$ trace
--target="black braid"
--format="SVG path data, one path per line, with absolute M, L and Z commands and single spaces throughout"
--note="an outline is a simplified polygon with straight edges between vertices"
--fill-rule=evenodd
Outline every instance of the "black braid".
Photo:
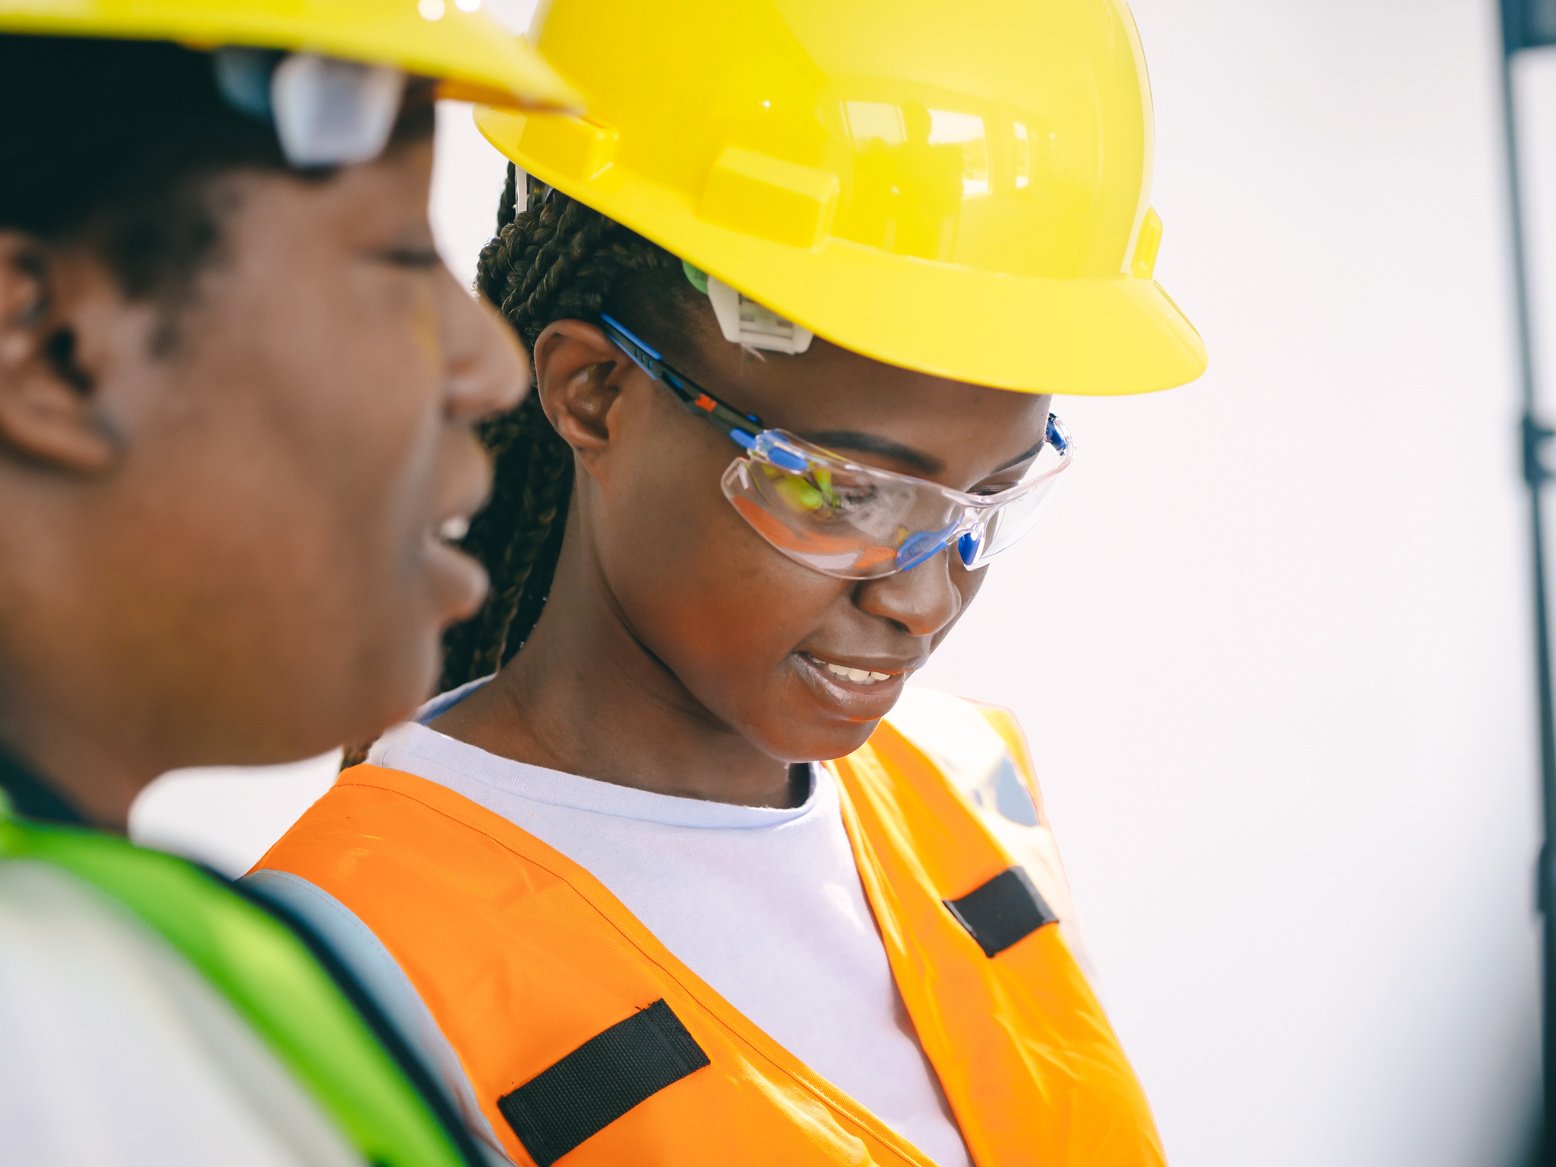
M 496 306 L 531 350 L 544 327 L 561 319 L 595 320 L 604 309 L 633 321 L 652 317 L 668 323 L 690 289 L 676 257 L 562 193 L 529 181 L 524 211 L 518 212 L 517 171 L 510 163 L 498 211 L 498 232 L 481 254 L 476 280 L 477 291 Z M 549 425 L 533 392 L 516 411 L 485 424 L 481 436 L 496 461 L 492 503 L 473 523 L 463 545 L 485 565 L 492 579 L 491 593 L 481 613 L 446 634 L 443 690 L 491 673 L 512 658 L 530 635 L 548 598 L 560 552 L 572 487 L 573 453 Z
M 510 162 L 507 167 L 504 188 L 500 198 L 495 231 L 497 235 L 515 219 L 517 199 L 517 173 L 516 166 Z

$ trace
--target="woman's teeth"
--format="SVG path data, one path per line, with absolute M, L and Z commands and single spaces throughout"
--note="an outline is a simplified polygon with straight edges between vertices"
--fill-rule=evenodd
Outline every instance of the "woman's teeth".
M 891 679 L 891 674 L 847 667 L 823 661 L 818 661 L 826 671 L 856 683 L 871 684 Z
M 447 542 L 454 543 L 461 541 L 467 535 L 471 521 L 466 516 L 454 516 L 442 522 L 437 529 L 437 534 L 440 539 Z

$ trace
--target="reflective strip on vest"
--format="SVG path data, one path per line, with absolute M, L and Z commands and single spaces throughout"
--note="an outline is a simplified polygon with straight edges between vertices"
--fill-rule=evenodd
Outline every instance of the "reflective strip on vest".
M 257 866 L 305 878 L 341 902 L 375 933 L 404 971 L 458 1054 L 487 1118 L 516 1163 L 541 1167 L 718 1164 L 928 1164 L 922 1153 L 779 1045 L 685 966 L 592 874 L 509 821 L 434 782 L 366 764 L 347 771 Z M 1026 871 L 960 776 L 951 776 L 918 745 L 934 737 L 883 723 L 864 748 L 835 764 L 846 827 L 899 991 L 977 1167 L 1160 1167 L 1165 1158 L 1140 1086 L 1060 929 L 1044 875 Z M 994 755 L 1023 749 L 1009 716 L 959 702 Z M 1013 760 L 1037 819 L 1040 805 L 1024 752 Z M 514 1119 L 514 1098 L 540 1102 Z M 1013 824 L 1046 839 L 1046 823 Z
M 39 861 L 68 873 L 127 910 L 188 962 L 255 1032 L 367 1162 L 377 1167 L 466 1167 L 480 1160 L 458 1148 L 467 1141 L 462 1131 L 451 1134 L 346 995 L 300 939 L 284 923 L 211 874 L 174 856 L 136 846 L 122 838 L 89 830 L 31 823 L 10 816 L 0 803 L 0 860 Z

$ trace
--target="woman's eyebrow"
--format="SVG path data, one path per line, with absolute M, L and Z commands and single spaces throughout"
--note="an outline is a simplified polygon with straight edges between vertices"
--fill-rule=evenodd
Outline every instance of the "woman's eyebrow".
M 1046 437 L 1030 449 L 991 471 L 990 474 L 996 474 L 1015 466 L 1032 458 L 1042 451 L 1046 444 Z
M 822 447 L 876 455 L 911 467 L 921 475 L 932 476 L 941 472 L 945 467 L 940 461 L 922 452 L 870 433 L 855 431 L 825 431 L 821 432 L 808 432 L 798 435 L 806 440 Z

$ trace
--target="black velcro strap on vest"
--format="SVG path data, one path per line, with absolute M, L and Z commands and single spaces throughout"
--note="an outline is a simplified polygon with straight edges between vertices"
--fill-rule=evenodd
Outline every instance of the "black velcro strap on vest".
M 710 1064 L 710 1060 L 663 998 L 602 1032 L 528 1082 L 498 1100 L 499 1109 L 538 1166 L 547 1167 L 663 1088 Z
M 1018 866 L 1006 870 L 971 892 L 957 899 L 943 901 L 948 909 L 979 944 L 987 956 L 992 957 L 1044 926 L 1057 921 L 1057 916 L 1046 903 L 1023 869 Z

